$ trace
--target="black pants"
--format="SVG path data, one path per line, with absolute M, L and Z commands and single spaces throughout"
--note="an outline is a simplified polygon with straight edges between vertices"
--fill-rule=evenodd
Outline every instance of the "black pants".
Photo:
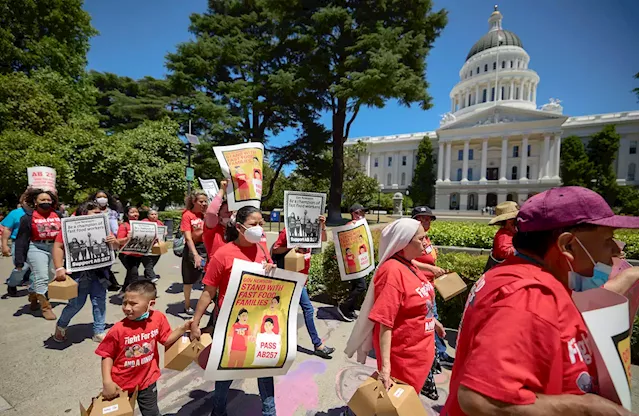
M 158 405 L 157 388 L 156 383 L 154 383 L 145 389 L 138 392 L 137 401 L 140 412 L 142 416 L 161 416 Z
M 360 296 L 366 291 L 366 282 L 364 278 L 360 278 L 351 280 L 351 290 L 347 298 L 343 304 L 343 309 L 350 312 L 354 312 L 358 301 Z
M 156 274 L 154 270 L 155 265 L 158 263 L 160 256 L 143 256 L 141 262 L 144 268 L 144 276 L 147 280 L 151 280 L 155 278 Z
M 124 290 L 130 284 L 136 282 L 139 278 L 139 274 L 138 270 L 141 263 L 143 257 L 139 256 L 134 256 L 123 254 L 119 254 L 119 258 L 126 270 L 126 275 L 123 287 Z

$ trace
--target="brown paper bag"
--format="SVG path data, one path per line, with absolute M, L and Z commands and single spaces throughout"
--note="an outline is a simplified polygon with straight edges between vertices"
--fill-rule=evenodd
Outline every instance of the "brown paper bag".
M 427 416 L 421 401 L 412 386 L 406 384 L 398 380 L 394 379 L 394 383 L 388 392 L 384 387 L 382 382 L 378 381 L 378 373 L 376 372 L 366 380 L 356 391 L 348 403 L 348 407 L 358 416 Z
M 121 390 L 119 392 L 119 396 L 111 400 L 107 401 L 99 393 L 98 397 L 93 399 L 91 404 L 86 410 L 80 402 L 80 408 L 81 416 L 100 416 L 104 415 L 113 416 L 133 416 L 135 408 L 138 392 L 137 387 L 132 396 L 129 398 L 128 393 Z
M 163 242 L 158 242 L 152 246 L 152 254 L 155 255 L 159 255 L 166 254 L 168 251 L 168 247 L 167 243 Z
M 467 287 L 466 283 L 462 279 L 456 272 L 452 272 L 446 274 L 439 277 L 434 280 L 434 284 L 436 288 L 445 301 L 447 301 L 457 295 L 465 291 Z
M 78 295 L 78 283 L 69 276 L 66 276 L 66 281 L 57 281 L 55 280 L 48 284 L 48 293 L 50 299 L 66 300 L 75 299 Z
M 298 272 L 304 269 L 305 265 L 304 254 L 298 253 L 292 249 L 286 255 L 284 259 L 284 269 L 291 271 Z

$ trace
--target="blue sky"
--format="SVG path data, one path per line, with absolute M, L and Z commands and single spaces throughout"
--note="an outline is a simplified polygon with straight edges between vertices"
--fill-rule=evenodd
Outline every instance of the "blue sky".
M 629 91 L 639 84 L 632 77 L 638 70 L 639 53 L 638 32 L 639 2 L 631 0 L 598 1 L 594 0 L 540 0 L 535 2 L 517 1 L 498 3 L 503 16 L 503 28 L 518 34 L 531 59 L 529 67 L 537 72 L 541 79 L 537 93 L 538 106 L 545 103 L 552 97 L 561 99 L 566 115 L 592 114 L 639 109 L 636 96 Z M 189 39 L 189 14 L 204 12 L 207 6 L 206 0 L 86 0 L 85 9 L 92 15 L 92 24 L 101 33 L 91 40 L 91 48 L 88 57 L 88 68 L 136 78 L 148 75 L 160 78 L 166 74 L 165 55 L 174 50 L 177 44 Z M 487 20 L 496 1 L 476 0 L 435 1 L 435 9 L 445 7 L 449 13 L 449 22 L 427 58 L 427 77 L 434 107 L 424 112 L 417 107 L 406 108 L 392 101 L 383 109 L 362 109 L 352 127 L 351 137 L 384 135 L 434 130 L 439 126 L 440 115 L 450 110 L 449 91 L 459 80 L 458 73 L 470 48 L 488 29 Z M 290 131 L 272 139 L 272 144 L 280 144 L 292 138 Z

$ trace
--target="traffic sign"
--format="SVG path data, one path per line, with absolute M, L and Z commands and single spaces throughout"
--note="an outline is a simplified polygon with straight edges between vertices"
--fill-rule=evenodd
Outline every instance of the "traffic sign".
M 192 167 L 186 167 L 185 175 L 186 179 L 188 182 L 192 182 L 193 181 L 195 176 L 194 173 L 194 168 Z

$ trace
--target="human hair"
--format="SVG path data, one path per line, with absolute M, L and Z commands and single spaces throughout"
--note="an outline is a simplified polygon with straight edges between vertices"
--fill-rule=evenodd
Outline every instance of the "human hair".
M 87 215 L 89 210 L 90 211 L 95 209 L 99 207 L 98 206 L 95 201 L 88 201 L 81 203 L 78 207 L 75 212 L 76 216 Z
M 101 189 L 99 190 L 98 190 L 88 198 L 88 201 L 95 201 L 97 197 L 98 194 L 103 193 L 106 195 L 107 199 L 108 200 L 107 205 L 110 209 L 115 210 L 117 209 L 115 198 L 107 191 Z
M 125 222 L 129 222 L 130 221 L 129 216 L 129 212 L 131 209 L 135 209 L 137 210 L 139 209 L 135 206 L 128 206 L 127 208 L 126 206 L 125 212 L 123 217 L 123 221 Z
M 243 308 L 238 312 L 237 317 L 235 322 L 238 323 L 239 321 L 239 317 L 244 313 L 248 313 L 248 310 L 244 308 Z
M 276 297 L 275 295 L 272 299 L 272 300 L 275 299 L 279 304 L 280 302 L 280 297 L 278 294 Z
M 261 211 L 259 209 L 252 206 L 244 206 L 238 210 L 236 214 L 235 221 L 230 221 L 227 226 L 225 232 L 225 240 L 228 242 L 235 241 L 239 237 L 239 233 L 236 227 L 236 224 L 244 224 L 248 217 L 256 212 L 260 213 Z
M 141 294 L 145 296 L 150 300 L 155 300 L 157 296 L 157 289 L 155 284 L 147 280 L 139 280 L 130 284 L 126 287 L 125 292 L 130 292 L 137 293 Z
M 266 318 L 265 321 L 265 323 L 272 323 L 270 324 L 274 325 L 274 322 L 272 318 Z
M 524 232 L 518 231 L 513 238 L 513 245 L 516 250 L 531 253 L 536 255 L 539 257 L 544 257 L 548 251 L 553 245 L 561 234 L 566 232 L 585 231 L 589 231 L 598 227 L 597 225 L 589 224 L 576 224 L 578 225 L 551 230 L 528 232 Z
M 208 199 L 208 198 L 207 194 L 201 191 L 199 191 L 188 195 L 185 199 L 185 205 L 187 210 L 191 210 L 195 207 L 197 200 L 200 196 L 203 196 Z
M 38 188 L 33 188 L 28 191 L 25 200 L 26 205 L 34 210 L 36 207 L 36 203 L 37 197 L 41 194 L 46 193 L 51 197 L 52 201 L 52 210 L 56 209 L 58 205 L 58 199 L 57 195 L 53 192 L 48 190 L 46 191 L 42 189 Z
M 28 189 L 27 189 L 20 195 L 19 199 L 19 203 L 20 205 L 24 205 L 30 190 Z

